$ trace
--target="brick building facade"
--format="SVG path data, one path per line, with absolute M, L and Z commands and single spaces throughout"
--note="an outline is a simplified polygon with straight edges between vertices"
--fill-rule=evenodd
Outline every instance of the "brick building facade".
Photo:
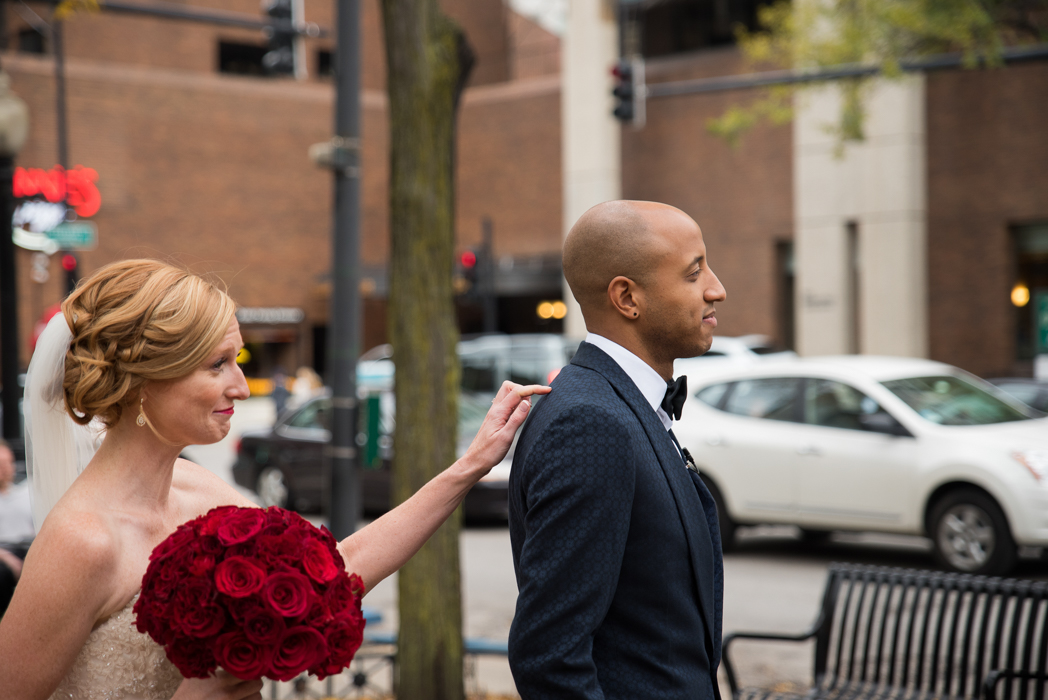
M 241 306 L 253 309 L 294 308 L 302 312 L 298 323 L 244 323 L 244 337 L 251 347 L 268 347 L 256 372 L 266 374 L 279 364 L 287 370 L 319 361 L 318 348 L 327 321 L 332 190 L 330 173 L 315 167 L 306 156 L 310 145 L 330 138 L 333 122 L 333 87 L 330 76 L 318 75 L 333 48 L 331 39 L 306 39 L 307 80 L 223 73 L 221 52 L 231 46 L 259 50 L 266 44 L 260 32 L 179 21 L 104 13 L 80 14 L 65 23 L 69 164 L 95 168 L 103 206 L 92 219 L 99 226 L 98 248 L 78 253 L 82 275 L 110 261 L 135 255 L 168 259 L 220 277 Z M 482 217 L 492 220 L 495 256 L 515 288 L 501 300 L 509 311 L 526 306 L 530 323 L 537 298 L 559 297 L 560 201 L 558 39 L 530 21 L 511 12 L 498 0 L 446 0 L 445 10 L 462 24 L 478 57 L 460 112 L 457 230 L 461 248 L 479 243 Z M 385 265 L 388 254 L 388 143 L 380 17 L 377 0 L 363 2 L 362 199 L 361 257 L 365 276 L 365 349 L 385 340 Z M 47 46 L 25 40 L 34 33 L 23 12 L 5 4 L 8 47 L 0 61 L 11 77 L 13 91 L 28 102 L 31 122 L 29 141 L 17 159 L 20 166 L 50 169 L 57 161 L 54 64 Z M 31 252 L 19 250 L 20 332 L 26 340 L 43 312 L 62 298 L 66 285 L 56 255 L 51 258 L 48 282 L 30 280 Z M 333 2 L 306 2 L 306 19 L 333 28 Z M 222 0 L 207 7 L 258 15 L 256 0 Z M 471 322 L 470 303 L 463 303 L 464 323 Z M 29 4 L 46 18 L 47 6 Z
M 259 32 L 106 13 L 76 16 L 66 24 L 70 161 L 99 171 L 99 247 L 79 254 L 84 274 L 116 258 L 140 255 L 172 259 L 221 276 L 242 307 L 302 309 L 301 323 L 245 325 L 245 339 L 271 349 L 263 375 L 277 365 L 313 364 L 327 318 L 331 209 L 331 176 L 308 162 L 307 148 L 330 137 L 333 118 L 333 84 L 321 71 L 330 63 L 331 39 L 307 39 L 308 78 L 300 81 L 221 72 L 222 45 L 264 46 Z M 1031 63 L 983 72 L 947 70 L 927 74 L 923 88 L 926 272 L 925 327 L 927 354 L 986 376 L 1032 372 L 1028 336 L 1030 307 L 1014 308 L 1008 294 L 1024 275 L 1040 274 L 1039 226 L 1048 223 L 1048 129 L 1048 63 Z M 456 233 L 460 249 L 480 244 L 483 218 L 491 219 L 500 298 L 500 328 L 508 331 L 561 329 L 534 316 L 536 301 L 559 296 L 559 253 L 563 230 L 560 55 L 558 38 L 497 0 L 443 0 L 444 9 L 464 27 L 478 60 L 462 102 L 459 125 Z M 791 345 L 805 294 L 794 274 L 798 154 L 793 126 L 759 127 L 733 149 L 707 133 L 704 124 L 746 93 L 721 93 L 650 100 L 645 128 L 622 133 L 622 190 L 624 197 L 663 201 L 687 210 L 703 227 L 713 265 L 729 292 L 718 315 L 722 334 L 765 333 Z M 363 108 L 362 259 L 365 272 L 365 349 L 385 340 L 385 262 L 388 255 L 387 148 L 382 31 L 377 0 L 362 3 Z M 33 53 L 26 17 L 8 4 L 7 48 L 0 61 L 32 112 L 30 139 L 17 163 L 46 169 L 57 161 L 52 56 Z M 647 62 L 649 83 L 738 73 L 744 66 L 730 44 L 681 53 L 664 44 Z M 36 319 L 64 294 L 61 271 L 53 258 L 45 284 L 29 280 L 30 252 L 19 251 L 22 337 L 29 338 Z M 328 0 L 307 0 L 306 19 L 332 28 L 334 4 Z M 256 0 L 215 0 L 209 7 L 258 15 Z M 476 309 L 462 302 L 463 329 L 478 330 Z M 47 6 L 30 3 L 42 16 Z

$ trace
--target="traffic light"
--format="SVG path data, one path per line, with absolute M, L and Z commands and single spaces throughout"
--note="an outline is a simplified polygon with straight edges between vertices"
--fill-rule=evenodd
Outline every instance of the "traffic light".
M 477 269 L 478 257 L 477 252 L 471 249 L 466 249 L 461 255 L 459 260 L 462 272 L 462 276 L 466 283 L 466 293 L 475 293 L 477 278 Z
M 615 97 L 615 106 L 612 114 L 623 123 L 632 125 L 636 128 L 643 127 L 646 120 L 646 91 L 643 59 L 639 58 L 629 59 L 621 58 L 611 70 L 616 82 L 611 94 Z
M 61 266 L 65 272 L 66 286 L 66 293 L 69 294 L 74 291 L 79 280 L 78 269 L 78 261 L 76 257 L 73 253 L 67 252 L 62 255 L 61 262 Z
M 273 23 L 266 31 L 268 40 L 269 50 L 262 58 L 263 67 L 270 73 L 277 75 L 295 75 L 295 47 L 296 33 L 293 28 L 293 0 L 267 0 L 264 5 L 266 13 Z
M 634 99 L 635 91 L 633 83 L 633 67 L 627 59 L 621 59 L 612 69 L 612 73 L 616 81 L 612 93 L 616 100 L 613 114 L 616 118 L 625 123 L 632 123 L 634 116 Z

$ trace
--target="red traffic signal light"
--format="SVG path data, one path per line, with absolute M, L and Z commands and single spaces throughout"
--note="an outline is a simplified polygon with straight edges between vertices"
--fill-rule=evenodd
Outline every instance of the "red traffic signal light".
M 476 254 L 472 250 L 468 250 L 462 253 L 460 260 L 463 268 L 471 268 L 475 267 L 477 260 Z
M 67 253 L 61 258 L 61 267 L 67 272 L 72 272 L 76 270 L 78 262 L 75 256 Z

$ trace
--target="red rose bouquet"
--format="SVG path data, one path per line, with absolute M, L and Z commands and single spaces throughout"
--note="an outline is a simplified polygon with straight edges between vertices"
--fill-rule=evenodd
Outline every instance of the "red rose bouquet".
M 206 678 L 219 666 L 240 679 L 269 678 L 286 682 L 307 671 L 321 678 L 342 671 L 349 663 L 362 642 L 364 620 L 361 612 L 362 580 L 346 573 L 333 536 L 326 528 L 318 529 L 296 514 L 279 508 L 259 509 L 228 506 L 214 509 L 205 515 L 184 524 L 153 550 L 135 609 L 137 628 L 165 648 L 168 657 L 186 678 Z

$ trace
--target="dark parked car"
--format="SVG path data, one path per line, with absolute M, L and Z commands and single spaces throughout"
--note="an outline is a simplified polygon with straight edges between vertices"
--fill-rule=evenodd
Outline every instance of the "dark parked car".
M 329 396 L 320 396 L 282 415 L 272 430 L 244 433 L 237 447 L 238 458 L 233 468 L 234 478 L 239 485 L 256 491 L 263 505 L 275 505 L 303 512 L 325 511 L 328 480 L 324 474 L 323 451 L 330 438 L 331 401 Z M 380 429 L 367 432 L 368 408 L 362 417 L 363 434 L 377 436 L 377 450 L 360 449 L 365 463 L 360 473 L 363 510 L 370 515 L 381 514 L 390 508 L 390 483 L 391 433 L 388 416 L 392 415 L 392 407 L 384 408 L 382 402 L 392 403 L 385 395 L 365 404 L 370 409 L 386 416 L 376 416 Z M 464 505 L 465 517 L 472 519 L 505 519 L 507 515 L 507 489 L 511 454 L 468 492 Z M 462 393 L 459 402 L 459 454 L 463 452 L 479 429 L 490 403 L 486 397 Z
M 1048 381 L 1030 378 L 995 378 L 988 381 L 1020 401 L 1044 413 L 1048 413 Z

